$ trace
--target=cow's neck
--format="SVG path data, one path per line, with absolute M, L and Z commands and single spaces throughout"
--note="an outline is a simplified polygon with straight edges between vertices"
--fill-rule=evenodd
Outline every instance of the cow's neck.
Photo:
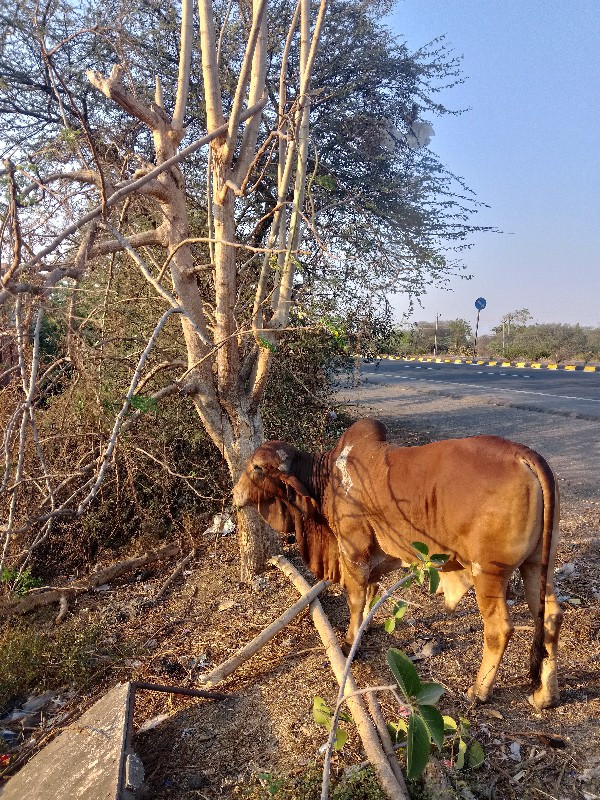
M 298 450 L 295 466 L 295 473 L 299 480 L 306 488 L 314 499 L 320 504 L 329 479 L 329 454 L 325 453 L 313 455 Z

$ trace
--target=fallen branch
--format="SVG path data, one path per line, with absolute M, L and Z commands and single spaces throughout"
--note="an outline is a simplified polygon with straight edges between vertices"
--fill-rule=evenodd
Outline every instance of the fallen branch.
M 323 580 L 307 591 L 301 598 L 276 620 L 272 623 L 250 642 L 239 650 L 230 658 L 204 676 L 201 682 L 207 685 L 213 685 L 221 681 L 228 676 L 269 641 L 319 595 L 332 582 Z
M 182 572 L 187 565 L 196 554 L 196 550 L 194 547 L 191 552 L 183 559 L 178 563 L 175 569 L 167 579 L 154 597 L 149 601 L 149 605 L 154 605 L 164 594 L 167 590 Z
M 347 658 L 341 678 L 336 707 L 331 720 L 330 731 L 325 754 L 321 800 L 328 800 L 330 766 L 337 726 L 342 702 L 346 693 L 346 683 L 351 677 L 351 665 L 356 654 L 362 637 L 378 609 L 392 596 L 395 591 L 410 581 L 411 575 L 405 577 L 384 592 L 374 604 L 364 618 L 357 632 Z
M 27 613 L 37 608 L 58 602 L 62 604 L 61 598 L 87 592 L 96 587 L 109 582 L 127 572 L 156 561 L 176 555 L 179 551 L 179 546 L 175 544 L 170 544 L 158 550 L 147 553 L 141 556 L 118 563 L 99 571 L 92 573 L 85 583 L 76 583 L 69 587 L 63 587 L 38 594 L 34 594 L 13 602 L 0 605 L 0 618 L 4 618 Z
M 396 778 L 392 768 L 384 751 L 376 731 L 360 696 L 356 695 L 346 701 L 362 741 L 365 752 L 375 771 L 381 787 L 390 800 L 408 800 L 408 796 Z M 309 607 L 312 619 L 323 642 L 336 679 L 341 683 L 345 672 L 346 662 L 335 634 L 318 600 L 314 600 Z M 270 559 L 292 582 L 296 589 L 303 594 L 309 590 L 309 585 L 306 581 L 287 559 L 279 555 Z M 350 674 L 346 680 L 345 694 L 350 694 L 359 691 L 353 678 Z
M 393 743 L 390 736 L 377 696 L 374 692 L 370 692 L 365 695 L 368 708 L 381 740 L 384 751 L 387 756 L 395 776 L 405 795 L 408 799 L 409 795 L 401 768 L 397 758 Z

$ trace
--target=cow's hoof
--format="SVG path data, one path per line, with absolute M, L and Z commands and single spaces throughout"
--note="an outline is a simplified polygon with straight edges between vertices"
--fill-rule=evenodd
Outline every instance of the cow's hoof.
M 348 658 L 352 645 L 344 641 L 341 645 L 341 649 L 344 656 Z
M 552 708 L 558 705 L 559 701 L 559 697 L 550 694 L 541 689 L 528 696 L 528 701 L 536 710 L 541 711 Z
M 475 683 L 467 690 L 466 695 L 469 700 L 474 703 L 476 702 L 483 703 L 487 702 L 491 695 L 491 691 L 485 692 L 479 687 Z

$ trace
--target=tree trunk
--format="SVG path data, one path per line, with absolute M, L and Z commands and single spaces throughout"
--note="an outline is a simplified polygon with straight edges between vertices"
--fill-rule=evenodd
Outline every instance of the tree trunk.
M 237 519 L 238 541 L 240 549 L 240 580 L 245 583 L 251 583 L 254 577 L 265 570 L 265 566 L 268 559 L 281 552 L 281 541 L 279 535 L 262 520 L 253 508 L 246 508 L 238 510 Z

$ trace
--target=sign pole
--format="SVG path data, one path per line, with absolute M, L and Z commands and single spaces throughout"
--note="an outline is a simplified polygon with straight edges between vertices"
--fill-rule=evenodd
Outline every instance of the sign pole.
M 484 297 L 479 297 L 475 302 L 475 307 L 477 310 L 477 318 L 476 325 L 475 338 L 473 352 L 473 358 L 476 358 L 477 350 L 478 329 L 479 325 L 480 313 L 486 306 L 486 301 Z

